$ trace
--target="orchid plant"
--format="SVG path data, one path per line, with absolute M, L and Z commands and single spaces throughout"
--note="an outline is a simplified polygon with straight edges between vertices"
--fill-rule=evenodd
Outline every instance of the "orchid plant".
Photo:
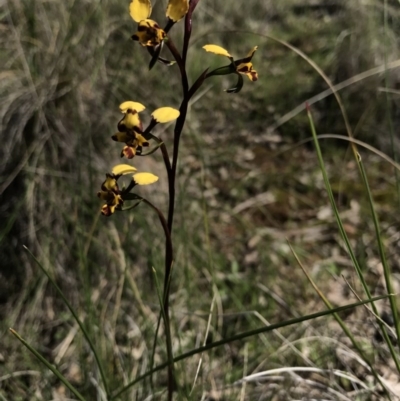
M 172 400 L 173 392 L 177 385 L 174 371 L 169 318 L 169 289 L 174 258 L 172 236 L 172 231 L 175 208 L 175 187 L 180 139 L 185 123 L 189 101 L 205 81 L 212 76 L 234 74 L 238 77 L 236 86 L 225 91 L 229 93 L 237 93 L 243 88 L 243 74 L 253 82 L 258 79 L 258 75 L 252 64 L 252 59 L 258 47 L 253 47 L 246 57 L 235 60 L 227 50 L 215 44 L 207 44 L 203 46 L 204 50 L 229 59 L 229 64 L 210 71 L 207 67 L 191 85 L 188 80 L 186 68 L 187 55 L 192 29 L 192 17 L 199 0 L 169 0 L 166 12 L 167 21 L 163 29 L 158 22 L 151 19 L 152 6 L 150 0 L 132 0 L 129 7 L 130 16 L 138 25 L 137 31 L 133 34 L 132 39 L 140 43 L 150 54 L 149 69 L 153 68 L 158 63 L 164 66 L 177 65 L 181 79 L 183 95 L 179 108 L 165 107 L 158 108 L 151 115 L 151 119 L 145 129 L 140 114 L 145 110 L 145 106 L 137 101 L 124 101 L 119 107 L 123 115 L 117 125 L 118 132 L 111 137 L 114 141 L 125 143 L 120 156 L 129 159 L 141 156 L 148 156 L 159 150 L 163 157 L 168 179 L 168 215 L 165 219 L 163 214 L 153 203 L 136 193 L 137 186 L 152 184 L 158 182 L 158 177 L 148 172 L 138 172 L 136 168 L 129 164 L 120 164 L 113 167 L 111 173 L 107 173 L 98 195 L 104 202 L 100 212 L 105 216 L 110 216 L 117 212 L 127 211 L 143 203 L 151 207 L 157 214 L 164 231 L 166 240 L 165 253 L 165 272 L 161 315 L 164 320 L 169 367 L 168 372 L 168 399 Z M 153 132 L 158 124 L 170 122 L 176 120 L 172 144 L 166 144 Z M 183 27 L 183 46 L 180 52 L 175 45 L 170 32 L 174 25 L 183 18 L 185 19 Z M 130 183 L 123 188 L 118 183 L 120 177 L 132 175 Z M 170 51 L 173 60 L 162 57 L 161 53 L 165 47 Z M 135 201 L 130 207 L 125 208 L 126 202 Z M 145 153 L 143 148 L 150 148 Z

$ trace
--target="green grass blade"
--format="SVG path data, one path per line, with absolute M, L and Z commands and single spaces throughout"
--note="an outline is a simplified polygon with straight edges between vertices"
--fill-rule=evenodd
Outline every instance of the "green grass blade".
M 270 332 L 277 329 L 294 325 L 321 317 L 330 315 L 334 313 L 338 313 L 363 305 L 375 302 L 379 300 L 388 298 L 390 295 L 383 295 L 362 301 L 319 312 L 295 318 L 267 326 L 237 334 L 228 338 L 217 341 L 195 349 L 180 355 L 174 358 L 175 363 L 186 359 L 190 357 L 233 342 L 264 333 Z M 166 368 L 170 364 L 166 362 L 155 367 L 137 378 L 114 394 L 110 399 L 111 401 L 116 399 L 133 386 L 156 372 Z
M 334 214 L 338 227 L 341 236 L 344 242 L 352 262 L 355 268 L 364 290 L 368 298 L 368 299 L 372 299 L 371 293 L 367 284 L 363 276 L 361 268 L 357 260 L 342 222 L 336 204 L 323 159 L 322 153 L 320 148 L 318 139 L 311 112 L 307 105 L 307 113 L 316 150 L 324 182 L 327 192 Z M 376 306 L 372 303 L 373 310 L 377 314 Z
M 376 235 L 380 257 L 383 268 L 387 291 L 389 294 L 393 294 L 393 289 L 391 271 L 385 253 L 380 231 L 380 227 L 378 217 L 375 210 L 374 202 L 369 184 L 364 166 L 360 156 L 359 161 L 359 165 L 363 181 L 367 192 L 368 200 L 370 207 Z M 397 308 L 395 296 L 390 296 L 389 299 L 396 332 L 398 345 L 400 348 L 400 329 Z M 389 337 L 386 341 L 388 345 L 397 368 L 400 374 L 400 365 L 397 356 L 393 348 Z M 387 333 L 383 325 L 383 334 Z
M 319 142 L 310 109 L 308 106 L 307 112 L 319 162 L 325 185 L 331 204 L 339 230 L 348 252 L 358 275 L 365 292 L 368 298 L 371 299 L 371 293 L 363 275 L 362 271 L 354 253 L 340 217 L 333 194 L 325 167 L 321 150 L 319 144 Z M 397 356 L 393 349 L 390 339 L 384 326 L 381 321 L 377 320 L 385 340 L 388 346 L 399 373 L 400 364 Z M 374 224 L 377 224 L 377 217 L 373 207 L 373 202 L 368 182 L 365 175 L 361 169 L 363 168 L 359 155 L 357 159 L 363 180 L 368 192 L 369 200 L 374 220 Z M 381 255 L 382 263 L 384 260 L 386 264 L 385 279 L 387 274 L 389 281 L 389 288 L 391 289 L 390 273 L 388 273 L 389 267 L 388 267 L 383 253 Z M 374 303 L 371 304 L 375 315 L 379 315 L 376 307 Z M 395 305 L 395 300 L 391 295 L 390 298 L 391 306 Z M 376 225 L 377 237 L 380 238 L 379 229 L 379 225 Z M 384 250 L 381 242 L 380 247 L 380 252 Z M 392 291 L 387 291 L 391 294 L 392 294 Z M 399 330 L 397 326 L 395 330 Z
M 70 303 L 65 296 L 53 279 L 39 261 L 25 245 L 24 247 L 37 264 L 41 270 L 48 278 L 51 283 L 69 310 L 82 331 L 83 334 L 89 346 L 92 351 L 98 367 L 103 383 L 105 391 L 109 398 L 109 394 L 108 387 L 104 370 L 100 361 L 100 359 L 92 341 L 88 333 L 83 324 L 80 320 L 77 314 Z
M 14 330 L 10 327 L 10 332 L 43 364 L 63 383 L 80 401 L 86 401 L 86 400 L 73 385 L 69 383 L 69 382 L 61 373 L 61 372 L 52 365 L 37 351 L 29 344 Z
M 333 313 L 333 316 L 340 326 L 342 330 L 347 336 L 350 340 L 352 344 L 362 358 L 368 365 L 370 369 L 378 383 L 382 386 L 387 395 L 389 400 L 391 399 L 389 391 L 382 381 L 368 357 L 351 332 L 344 321 L 340 317 L 337 313 Z M 294 249 L 289 242 L 288 244 L 294 257 L 306 276 L 308 280 L 328 309 L 332 310 L 333 308 L 329 301 L 318 287 L 303 265 Z
M 390 143 L 392 151 L 392 157 L 397 163 L 398 159 L 397 148 L 395 144 L 395 138 L 393 122 L 392 114 L 391 109 L 392 106 L 390 100 L 388 89 L 390 88 L 390 84 L 389 80 L 390 76 L 387 68 L 388 62 L 389 40 L 389 29 L 388 18 L 389 20 L 388 11 L 388 0 L 384 0 L 383 10 L 384 18 L 384 61 L 385 69 L 384 78 L 385 90 L 386 88 L 385 95 L 386 107 L 385 109 L 386 113 L 386 117 L 389 127 L 389 131 Z M 400 181 L 399 172 L 395 169 L 395 174 L 397 194 L 397 198 L 398 206 L 400 206 Z M 400 339 L 398 336 L 398 342 Z

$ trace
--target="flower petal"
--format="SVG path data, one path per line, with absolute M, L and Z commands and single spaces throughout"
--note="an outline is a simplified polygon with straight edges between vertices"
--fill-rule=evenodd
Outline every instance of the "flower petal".
M 149 142 L 147 141 L 145 137 L 140 134 L 136 134 L 135 143 L 138 146 L 142 146 L 147 147 L 149 146 Z
M 119 131 L 123 132 L 127 129 L 124 128 L 130 129 L 133 129 L 140 126 L 140 121 L 138 113 L 135 111 L 130 111 L 130 109 L 129 108 L 122 120 L 118 123 L 118 127 Z
M 258 46 L 256 46 L 252 48 L 246 56 L 245 59 L 249 59 L 249 61 L 251 60 L 254 54 L 258 48 Z
M 133 176 L 133 181 L 138 185 L 148 185 L 158 181 L 159 177 L 151 173 L 141 172 L 142 173 L 138 173 Z
M 126 164 L 120 164 L 115 166 L 114 166 L 112 170 L 112 173 L 116 175 L 124 175 L 133 173 L 138 170 L 134 167 L 130 165 Z
M 97 194 L 97 196 L 101 199 L 111 202 L 114 198 L 115 194 L 113 192 L 109 191 L 99 191 Z
M 114 176 L 110 175 L 111 174 L 106 174 L 106 179 L 101 186 L 101 187 L 103 191 L 109 191 L 118 192 L 118 186 L 117 181 Z
M 131 101 L 126 101 L 122 103 L 121 103 L 119 107 L 122 113 L 126 113 L 128 109 L 130 109 L 134 110 L 139 113 L 145 109 L 145 106 L 140 103 Z
M 136 155 L 136 151 L 137 147 L 131 146 L 126 146 L 122 149 L 121 153 L 121 157 L 125 157 L 124 156 L 129 159 L 131 159 Z
M 211 44 L 203 46 L 203 49 L 209 52 L 219 55 L 225 56 L 229 58 L 233 58 L 232 57 L 227 50 L 219 46 Z
M 237 66 L 237 72 L 239 72 L 241 74 L 247 75 L 250 80 L 253 81 L 253 82 L 258 80 L 258 75 L 257 71 L 253 69 L 252 65 L 253 64 L 249 62 L 247 63 L 242 63 Z
M 152 114 L 152 117 L 159 123 L 166 123 L 170 121 L 172 121 L 178 118 L 180 114 L 180 112 L 176 109 L 169 107 L 164 107 L 156 109 Z
M 120 142 L 124 142 L 126 143 L 130 141 L 134 140 L 134 137 L 125 132 L 119 132 L 115 134 L 111 137 L 114 141 Z
M 130 9 L 130 14 L 133 20 L 139 23 L 140 21 L 145 19 L 149 17 L 151 13 L 152 8 L 150 0 L 133 0 L 130 4 L 129 11 Z
M 102 207 L 101 211 L 102 215 L 107 216 L 107 217 L 112 215 L 114 212 L 115 211 L 115 207 L 114 206 L 110 206 L 106 204 Z
M 184 17 L 188 11 L 189 7 L 189 0 L 169 0 L 168 6 L 167 7 L 166 16 L 174 22 L 178 21 Z

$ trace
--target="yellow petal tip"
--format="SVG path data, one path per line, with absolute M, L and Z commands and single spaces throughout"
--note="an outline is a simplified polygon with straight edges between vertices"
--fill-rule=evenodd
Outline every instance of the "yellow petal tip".
M 167 7 L 166 16 L 174 22 L 178 21 L 184 17 L 188 11 L 189 7 L 189 0 L 169 0 L 168 6 Z
M 135 112 L 140 112 L 144 110 L 145 108 L 145 106 L 140 103 L 131 101 L 126 101 L 122 103 L 121 103 L 119 107 L 122 113 L 127 113 L 125 112 L 129 109 L 137 111 Z
M 112 172 L 115 175 L 121 175 L 130 174 L 137 171 L 138 170 L 134 167 L 130 165 L 126 164 L 120 164 L 113 167 Z
M 138 185 L 149 185 L 158 181 L 159 177 L 151 173 L 143 172 L 139 173 L 135 173 L 137 174 L 133 175 L 133 181 Z
M 232 57 L 229 52 L 225 49 L 217 45 L 209 44 L 204 46 L 203 45 L 203 49 L 209 52 L 219 55 L 225 56 L 231 58 L 233 58 Z
M 134 21 L 139 23 L 141 21 L 149 17 L 151 13 L 152 8 L 150 0 L 133 0 L 130 4 L 129 11 L 131 16 Z
M 157 109 L 152 113 L 152 117 L 159 123 L 166 123 L 174 120 L 178 118 L 180 114 L 179 110 L 169 107 L 163 107 L 158 109 Z

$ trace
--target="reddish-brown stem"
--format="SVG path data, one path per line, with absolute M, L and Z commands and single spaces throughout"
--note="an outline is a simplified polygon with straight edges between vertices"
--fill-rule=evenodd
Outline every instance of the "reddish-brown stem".
M 173 363 L 172 342 L 170 326 L 169 315 L 169 298 L 168 294 L 169 282 L 169 277 L 172 266 L 173 260 L 173 248 L 171 234 L 169 229 L 168 224 L 163 214 L 157 207 L 147 200 L 143 198 L 141 198 L 143 202 L 150 206 L 154 210 L 155 210 L 158 216 L 164 231 L 166 242 L 165 256 L 166 264 L 166 270 L 169 271 L 168 276 L 168 280 L 165 279 L 163 300 L 164 320 L 166 336 L 167 346 L 167 351 L 168 361 L 172 362 L 168 365 L 168 400 L 172 401 L 172 398 L 175 384 Z M 168 261 L 170 264 L 168 270 L 167 265 Z
M 161 143 L 160 147 L 162 154 L 167 173 L 169 177 L 171 170 L 171 165 L 167 149 L 164 142 L 161 141 L 161 139 L 160 139 Z
M 185 98 L 189 89 L 189 86 L 186 72 L 185 65 L 181 56 L 179 52 L 173 42 L 171 38 L 167 37 L 169 38 L 165 42 L 171 53 L 175 59 L 178 65 L 180 71 L 182 84 L 183 93 L 183 97 Z
M 166 41 L 166 44 L 177 63 L 180 71 L 183 94 L 183 99 L 179 110 L 180 114 L 175 125 L 173 147 L 172 164 L 170 161 L 167 150 L 163 143 L 161 149 L 168 176 L 169 196 L 168 217 L 167 226 L 172 250 L 172 232 L 175 203 L 175 188 L 176 174 L 179 151 L 180 138 L 186 118 L 189 100 L 204 81 L 205 77 L 204 73 L 200 76 L 190 90 L 185 66 L 187 53 L 192 27 L 192 13 L 199 0 L 191 0 L 185 22 L 185 30 L 182 57 L 170 38 Z M 171 273 L 173 261 L 173 254 L 166 251 L 164 287 L 164 312 L 165 316 L 166 330 L 170 332 L 169 321 L 169 294 Z M 168 374 L 168 401 L 172 401 L 173 389 L 175 382 L 174 378 L 173 367 L 169 365 Z M 167 346 L 170 345 L 167 337 Z
M 188 51 L 189 43 L 191 35 L 192 27 L 192 15 L 196 6 L 199 1 L 200 0 L 191 0 L 189 5 L 189 9 L 185 17 L 185 26 L 184 39 L 182 52 L 182 56 L 183 64 L 186 65 L 187 51 Z

